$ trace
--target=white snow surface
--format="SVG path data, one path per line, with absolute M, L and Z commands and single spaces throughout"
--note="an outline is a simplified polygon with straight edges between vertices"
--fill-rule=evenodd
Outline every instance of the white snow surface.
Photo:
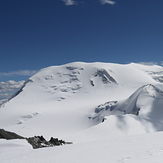
M 46 162 L 51 163 L 88 163 L 92 162 L 97 163 L 101 162 L 106 163 L 135 163 L 139 162 L 146 163 L 161 163 L 163 159 L 163 91 L 163 67 L 155 65 L 151 66 L 132 63 L 128 64 L 98 63 L 90 63 L 76 62 L 60 66 L 52 66 L 41 70 L 29 79 L 24 85 L 8 102 L 3 104 L 0 109 L 0 128 L 13 132 L 25 137 L 30 137 L 36 135 L 43 135 L 47 140 L 51 137 L 56 137 L 73 143 L 74 144 L 56 147 L 52 147 L 39 149 L 34 149 L 24 140 L 6 140 L 0 139 L 0 162 L 5 163 L 42 163 Z

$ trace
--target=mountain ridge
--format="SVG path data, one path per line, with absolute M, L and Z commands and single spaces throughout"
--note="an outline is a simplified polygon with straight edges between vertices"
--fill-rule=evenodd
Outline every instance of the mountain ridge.
M 6 103 L 0 109 L 0 127 L 2 128 L 11 129 L 20 135 L 29 136 L 28 130 L 30 129 L 31 135 L 42 134 L 44 131 L 46 137 L 52 134 L 54 129 L 56 132 L 58 137 L 66 137 L 79 132 L 90 129 L 94 126 L 102 122 L 102 126 L 106 126 L 106 131 L 109 126 L 108 122 L 113 123 L 114 128 L 110 133 L 119 130 L 116 126 L 116 117 L 123 117 L 124 120 L 129 121 L 131 120 L 133 124 L 140 122 L 141 133 L 147 131 L 141 128 L 149 128 L 149 131 L 162 130 L 162 127 L 156 128 L 155 126 L 159 123 L 162 124 L 162 117 L 153 109 L 155 104 L 161 114 L 162 96 L 157 92 L 162 92 L 163 88 L 162 77 L 163 68 L 160 66 L 151 66 L 136 64 L 135 63 L 120 65 L 122 64 L 104 63 L 90 63 L 76 62 L 58 66 L 52 66 L 42 69 L 37 73 L 31 77 L 29 79 L 21 89 Z M 108 105 L 111 105 L 112 112 L 110 117 L 108 112 L 105 112 L 105 116 L 101 114 L 97 115 L 97 106 L 104 105 L 108 100 Z M 126 132 L 132 133 L 131 130 L 131 125 Z M 98 122 L 95 122 L 96 118 L 92 117 L 97 117 L 99 118 Z M 151 89 L 146 89 L 148 85 Z M 134 115 L 125 115 L 131 113 Z M 148 73 L 152 71 L 152 75 Z M 154 94 L 156 98 L 152 98 Z M 135 117 L 139 114 L 139 118 Z M 7 117 L 9 121 L 5 121 Z M 146 91 L 144 90 L 148 91 L 148 96 Z M 158 123 L 155 123 L 156 119 Z

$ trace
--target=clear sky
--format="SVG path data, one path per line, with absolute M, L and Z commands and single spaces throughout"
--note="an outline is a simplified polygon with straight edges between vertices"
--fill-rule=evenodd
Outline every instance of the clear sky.
M 4 81 L 9 79 L 18 80 L 23 79 L 23 75 L 30 76 L 34 70 L 38 70 L 45 67 L 53 65 L 59 65 L 71 62 L 79 61 L 90 62 L 108 62 L 119 63 L 142 62 L 153 62 L 161 64 L 163 55 L 163 0 L 157 0 L 155 1 L 149 0 L 68 0 L 0 0 L 0 81 Z

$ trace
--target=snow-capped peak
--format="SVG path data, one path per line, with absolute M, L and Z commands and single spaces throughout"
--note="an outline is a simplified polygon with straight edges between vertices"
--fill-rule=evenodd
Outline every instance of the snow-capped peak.
M 157 117 L 162 122 L 162 117 L 160 116 L 162 101 L 162 84 L 160 81 L 156 81 L 147 71 L 151 71 L 156 73 L 161 71 L 162 67 L 154 66 L 148 66 L 136 64 L 123 64 L 125 65 L 108 63 L 85 63 L 79 62 L 77 63 L 72 63 L 60 66 L 52 66 L 41 70 L 30 78 L 25 84 L 0 110 L 0 124 L 2 128 L 7 126 L 12 127 L 17 131 L 28 136 L 28 132 L 27 128 L 32 125 L 32 133 L 36 133 L 39 127 L 39 133 L 45 132 L 49 135 L 55 130 L 58 136 L 68 135 L 88 128 L 95 124 L 90 119 L 95 121 L 99 118 L 98 123 L 105 120 L 109 115 L 116 116 L 134 115 L 152 120 L 152 114 L 150 114 L 154 109 L 154 102 L 156 107 L 153 115 Z M 6 122 L 6 116 L 10 120 Z

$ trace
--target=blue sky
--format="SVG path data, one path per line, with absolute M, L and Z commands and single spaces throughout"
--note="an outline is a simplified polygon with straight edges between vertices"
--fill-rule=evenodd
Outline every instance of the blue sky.
M 0 58 L 0 81 L 6 81 L 10 79 L 15 80 L 25 80 L 37 70 L 48 66 L 65 64 L 66 63 L 78 61 L 89 62 L 108 62 L 119 63 L 142 62 L 153 62 L 161 65 L 163 53 L 163 1 L 161 0 L 154 1 L 146 0 L 62 0 L 0 0 Z

